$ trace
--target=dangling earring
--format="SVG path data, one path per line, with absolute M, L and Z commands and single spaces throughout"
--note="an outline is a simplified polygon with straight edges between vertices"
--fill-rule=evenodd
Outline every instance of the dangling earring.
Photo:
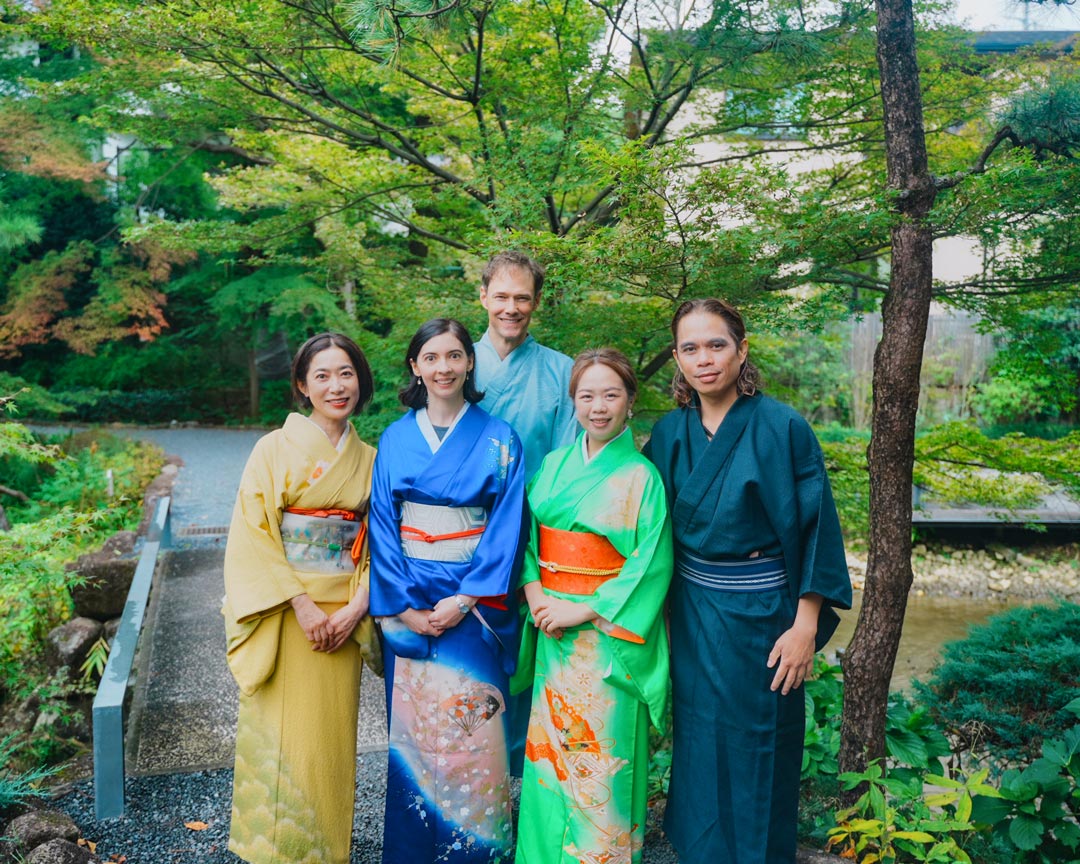
M 419 386 L 423 386 L 423 384 L 422 377 L 418 376 L 417 375 L 416 384 Z
M 631 420 L 634 416 L 634 412 L 632 408 L 629 408 L 627 414 L 627 418 Z

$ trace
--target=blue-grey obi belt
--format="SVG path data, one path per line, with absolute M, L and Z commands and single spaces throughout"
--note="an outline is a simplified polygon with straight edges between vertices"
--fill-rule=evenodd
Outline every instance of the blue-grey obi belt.
M 697 585 L 713 590 L 738 593 L 749 593 L 764 592 L 787 588 L 788 579 L 783 555 L 742 559 L 713 561 L 699 557 L 683 549 L 676 552 L 675 563 L 676 572 L 683 578 Z

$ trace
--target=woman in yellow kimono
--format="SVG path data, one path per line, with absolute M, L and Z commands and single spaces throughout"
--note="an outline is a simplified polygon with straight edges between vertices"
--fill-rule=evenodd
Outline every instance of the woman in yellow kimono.
M 229 666 L 241 690 L 229 849 L 251 864 L 345 864 L 349 861 L 355 781 L 355 748 L 362 659 L 378 669 L 377 642 L 368 610 L 366 521 L 375 449 L 360 440 L 348 419 L 368 402 L 373 392 L 372 374 L 364 355 L 350 338 L 325 332 L 305 342 L 294 359 L 291 378 L 295 398 L 311 415 L 290 414 L 283 427 L 259 439 L 244 470 L 232 519 L 225 558 L 225 614 Z

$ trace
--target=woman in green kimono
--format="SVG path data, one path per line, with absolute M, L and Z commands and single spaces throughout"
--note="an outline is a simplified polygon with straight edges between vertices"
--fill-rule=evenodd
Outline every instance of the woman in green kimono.
M 517 864 L 569 864 L 581 861 L 639 862 L 645 830 L 649 719 L 658 727 L 665 721 L 669 651 L 661 611 L 671 577 L 672 547 L 665 493 L 656 469 L 638 452 L 626 423 L 638 387 L 627 358 L 610 348 L 579 354 L 569 381 L 577 418 L 584 431 L 575 443 L 549 453 L 528 489 L 533 522 L 521 580 L 527 600 L 527 625 L 513 690 L 532 686 L 532 705 L 527 738 L 516 855 Z
M 664 827 L 683 864 L 791 864 L 795 860 L 798 798 L 805 722 L 803 682 L 812 670 L 814 654 L 830 637 L 838 620 L 833 607 L 850 608 L 851 592 L 839 523 L 819 445 L 808 423 L 792 409 L 757 392 L 759 374 L 749 359 L 743 319 L 733 307 L 716 299 L 682 303 L 673 319 L 676 409 L 657 422 L 645 451 L 658 468 L 671 503 L 676 566 L 670 600 L 674 740 L 672 773 Z

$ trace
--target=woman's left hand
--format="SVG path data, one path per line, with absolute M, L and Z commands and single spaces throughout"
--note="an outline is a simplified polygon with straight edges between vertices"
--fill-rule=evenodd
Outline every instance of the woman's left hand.
M 594 620 L 597 616 L 590 606 L 583 602 L 577 602 L 558 597 L 548 596 L 532 613 L 538 628 L 547 635 L 556 638 L 561 638 L 563 630 Z
M 476 603 L 475 598 L 464 595 L 452 595 L 439 601 L 435 606 L 429 618 L 431 625 L 444 631 L 460 624 L 467 615 L 460 610 L 458 603 L 459 598 L 470 607 Z
M 324 650 L 332 652 L 340 648 L 351 636 L 356 627 L 368 610 L 368 602 L 369 596 L 366 590 L 360 589 L 349 603 L 329 616 L 327 626 L 330 638 L 330 646 Z

